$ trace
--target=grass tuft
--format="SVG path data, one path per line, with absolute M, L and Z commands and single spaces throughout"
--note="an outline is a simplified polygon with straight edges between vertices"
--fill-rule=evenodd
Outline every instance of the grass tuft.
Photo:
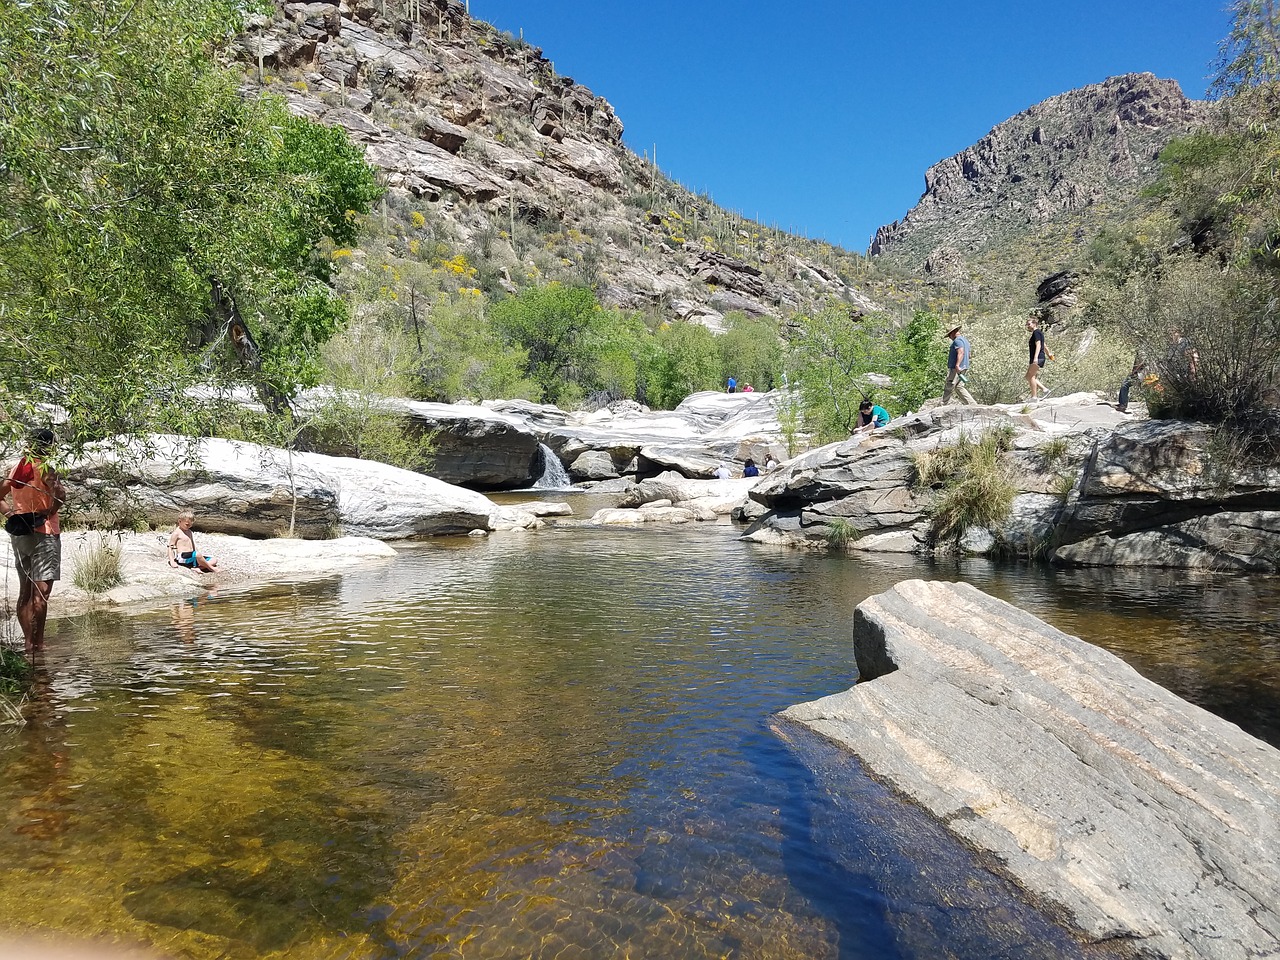
M 0 643 L 0 715 L 0 722 L 9 722 L 5 717 L 9 714 L 5 707 L 14 707 L 5 698 L 22 696 L 29 687 L 33 672 L 32 667 L 23 653 L 19 650 Z
M 917 489 L 940 489 L 931 511 L 935 534 L 939 539 L 960 536 L 969 526 L 997 527 L 1008 517 L 1017 489 L 1003 455 L 1011 448 L 1014 430 L 1001 428 L 986 433 L 976 442 L 963 435 L 955 445 L 917 454 L 914 460 Z
M 1065 437 L 1057 437 L 1038 446 L 1036 450 L 1045 468 L 1052 469 L 1065 459 L 1070 450 L 1070 441 Z
M 828 525 L 824 533 L 828 546 L 833 549 L 842 549 L 861 538 L 862 534 L 847 518 L 833 518 Z
M 121 552 L 119 548 L 108 543 L 104 537 L 99 536 L 96 542 L 77 557 L 74 564 L 72 578 L 74 585 L 90 594 L 103 593 L 122 583 Z

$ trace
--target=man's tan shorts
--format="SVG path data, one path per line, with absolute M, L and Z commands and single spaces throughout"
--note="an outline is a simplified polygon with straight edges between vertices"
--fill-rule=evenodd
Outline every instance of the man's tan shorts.
M 11 537 L 13 554 L 20 581 L 56 581 L 60 578 L 61 542 L 58 534 L 33 533 L 25 536 Z

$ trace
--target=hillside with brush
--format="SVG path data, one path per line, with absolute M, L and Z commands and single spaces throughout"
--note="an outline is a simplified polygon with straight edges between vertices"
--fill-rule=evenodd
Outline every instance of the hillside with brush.
M 925 175 L 925 194 L 903 218 L 878 229 L 869 252 L 876 261 L 921 274 L 936 283 L 952 285 L 982 300 L 1026 294 L 1051 273 L 1079 266 L 1090 241 L 1102 228 L 1136 219 L 1147 207 L 1140 194 L 1159 173 L 1158 154 L 1170 141 L 1204 125 L 1214 109 L 1210 103 L 1187 99 L 1176 82 L 1143 73 L 1121 76 L 1052 97 L 997 125 L 976 144 L 931 166 Z
M 235 44 L 248 91 L 283 95 L 293 112 L 345 130 L 380 174 L 389 191 L 372 227 L 385 233 L 392 258 L 450 269 L 461 267 L 470 286 L 496 298 L 533 283 L 557 280 L 590 286 L 606 306 L 654 312 L 663 318 L 692 320 L 719 332 L 728 313 L 780 318 L 838 300 L 861 312 L 877 309 L 879 295 L 901 296 L 869 277 L 865 258 L 838 248 L 761 226 L 681 187 L 622 143 L 623 124 L 607 100 L 558 72 L 538 48 L 469 16 L 457 0 L 400 0 L 384 3 L 282 3 L 273 18 L 259 18 Z

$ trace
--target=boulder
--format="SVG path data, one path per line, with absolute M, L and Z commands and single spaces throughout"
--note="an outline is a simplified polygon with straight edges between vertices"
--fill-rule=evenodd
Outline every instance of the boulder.
M 575 481 L 617 479 L 620 475 L 612 456 L 608 452 L 593 450 L 588 450 L 579 455 L 567 468 L 571 479 Z
M 652 504 L 636 509 L 607 508 L 596 512 L 589 522 L 598 525 L 616 525 L 627 526 L 658 522 L 675 525 L 698 521 L 713 521 L 717 516 L 712 512 L 691 507 L 677 507 L 673 505 L 662 505 Z
M 1078 565 L 1156 566 L 1273 572 L 1280 570 L 1280 544 L 1276 537 L 1280 497 L 1280 464 L 1253 459 L 1224 443 L 1220 430 L 1209 425 L 1167 421 L 1127 423 L 1099 439 L 1056 530 L 1057 548 L 1052 555 L 1056 562 Z
M 997 538 L 1002 550 L 1022 557 L 1033 558 L 1042 558 L 1051 546 L 1055 522 L 1063 507 L 1062 499 L 1055 495 L 1036 493 L 1022 493 L 1014 498 L 1009 516 L 999 530 Z
M 432 435 L 433 453 L 429 473 L 440 480 L 481 490 L 519 489 L 530 486 L 539 475 L 541 466 L 539 437 L 520 415 L 477 405 L 430 403 L 383 397 L 380 402 L 387 409 L 406 417 L 415 428 Z M 308 392 L 308 397 L 315 397 L 317 392 Z
M 683 506 L 695 505 L 716 515 L 729 515 L 737 508 L 743 505 L 751 488 L 759 479 L 753 478 L 693 480 L 674 472 L 667 472 L 656 477 L 642 481 L 625 493 L 619 502 L 619 509 L 636 508 L 662 501 Z
M 193 439 L 156 435 L 143 442 L 102 448 L 68 470 L 68 483 L 80 490 L 79 496 L 111 513 L 129 512 L 157 526 L 170 526 L 182 510 L 197 511 L 201 530 L 267 538 L 288 530 L 292 516 L 296 535 L 311 539 L 328 538 L 337 532 L 386 540 L 462 533 L 492 527 L 493 504 L 482 495 L 421 474 L 375 462 L 286 450 L 219 438 Z
M 211 516 L 201 515 L 194 535 L 200 551 L 217 559 L 219 567 L 210 573 L 169 566 L 167 548 L 168 530 L 140 532 L 63 531 L 62 538 L 63 579 L 51 597 L 50 615 L 62 616 L 105 605 L 121 606 L 167 599 L 186 599 L 198 590 L 334 576 L 360 565 L 393 561 L 397 554 L 389 544 L 372 538 L 344 537 L 328 540 L 303 540 L 295 538 L 253 539 L 206 532 Z M 104 592 L 90 593 L 77 586 L 72 572 L 101 544 L 119 552 L 121 582 Z M 10 538 L 0 538 L 0 564 L 14 575 Z
M 1131 532 L 1121 536 L 1105 534 L 1058 548 L 1053 555 L 1054 562 L 1077 566 L 1144 566 L 1263 573 L 1280 573 L 1280 511 L 1226 511 L 1162 525 L 1153 529 Z
M 1143 956 L 1218 959 L 1277 956 L 1280 934 L 1280 752 L 1229 723 L 1151 683 L 1119 659 L 964 583 L 906 581 L 858 606 L 852 628 L 859 683 L 845 692 L 789 708 L 781 715 L 848 747 L 872 774 L 928 809 L 965 842 L 991 854 L 1022 887 L 1056 905 L 1090 941 L 1130 941 Z

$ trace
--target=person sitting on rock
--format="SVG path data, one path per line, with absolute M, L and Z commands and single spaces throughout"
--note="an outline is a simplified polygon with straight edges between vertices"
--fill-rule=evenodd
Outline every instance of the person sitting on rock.
M 169 537 L 168 546 L 168 562 L 170 567 L 184 567 L 212 573 L 217 567 L 217 561 L 207 555 L 200 555 L 196 550 L 192 533 L 192 527 L 194 520 L 194 513 L 185 510 L 177 517 L 177 525 Z
M 752 477 L 759 477 L 759 469 L 755 462 L 752 458 L 748 458 L 744 463 L 743 474 L 743 478 Z
M 721 462 L 713 474 L 714 478 L 719 479 L 727 479 L 731 478 L 731 472 L 727 464 L 723 462 Z
M 859 406 L 858 425 L 852 432 L 854 436 L 873 433 L 877 429 L 882 429 L 887 426 L 890 421 L 890 416 L 886 409 L 873 403 L 868 399 L 864 399 Z

